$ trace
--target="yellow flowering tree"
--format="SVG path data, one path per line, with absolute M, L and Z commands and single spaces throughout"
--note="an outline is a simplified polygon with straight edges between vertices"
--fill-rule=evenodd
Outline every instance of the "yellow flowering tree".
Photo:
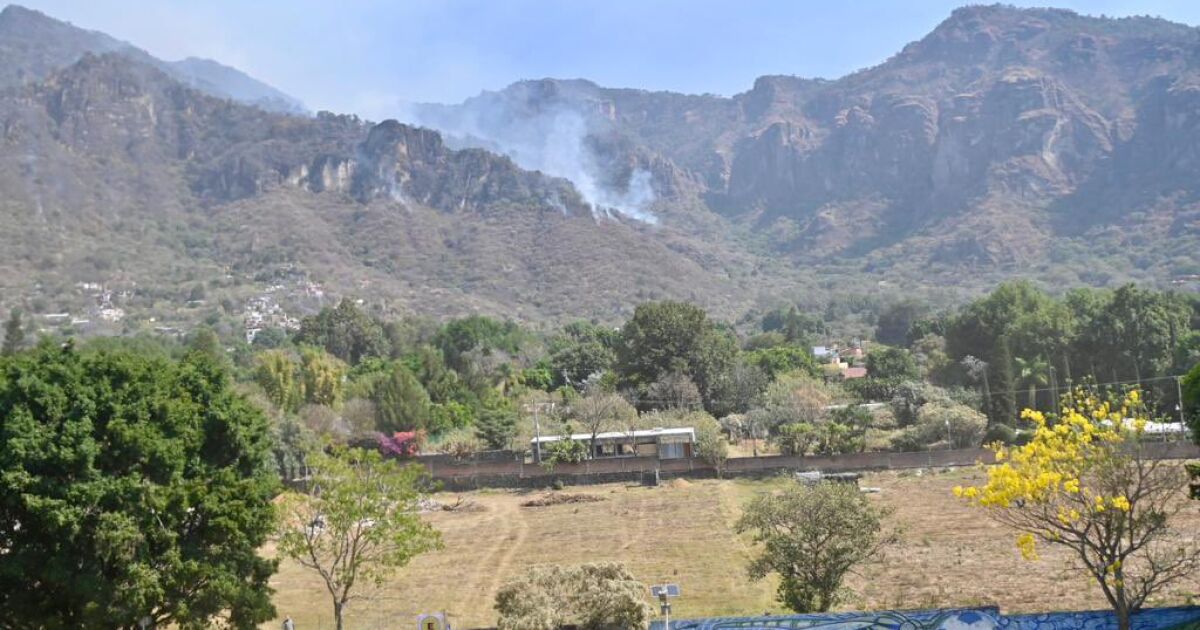
M 1069 548 L 1082 569 L 1097 582 L 1117 616 L 1121 630 L 1130 628 L 1130 616 L 1153 594 L 1200 567 L 1200 550 L 1176 536 L 1170 528 L 1172 517 L 1183 507 L 1187 482 L 1181 465 L 1144 456 L 1141 439 L 1149 412 L 1136 389 L 1121 396 L 1100 397 L 1081 388 L 1065 399 L 1060 415 L 1049 418 L 1037 411 L 1026 409 L 1021 416 L 1036 425 L 1033 437 L 1025 446 L 991 446 L 997 463 L 987 466 L 987 481 L 984 485 L 953 488 L 955 495 L 987 511 L 991 517 L 1017 531 L 1016 544 L 1025 559 L 1037 560 L 1039 543 Z

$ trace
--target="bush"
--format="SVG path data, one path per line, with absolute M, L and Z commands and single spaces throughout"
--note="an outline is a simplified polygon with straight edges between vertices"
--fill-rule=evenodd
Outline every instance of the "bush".
M 459 460 L 467 459 L 482 451 L 484 446 L 482 442 L 474 435 L 473 431 L 466 429 L 459 429 L 448 434 L 443 438 L 438 448 L 439 452 L 453 457 Z
M 725 463 L 728 458 L 728 442 L 721 426 L 716 420 L 708 416 L 706 422 L 700 423 L 696 427 L 696 456 L 714 467 L 719 478 L 724 472 Z
M 983 444 L 992 444 L 998 442 L 1005 445 L 1013 445 L 1017 440 L 1017 431 L 1009 425 L 997 423 L 989 427 L 984 435 Z
M 559 464 L 580 463 L 587 459 L 588 453 L 588 447 L 583 441 L 566 438 L 541 445 L 541 465 L 549 471 Z
M 893 449 L 909 451 L 925 449 L 938 444 L 951 448 L 968 448 L 980 445 L 984 440 L 984 434 L 986 427 L 986 418 L 979 412 L 960 404 L 949 402 L 928 403 L 920 408 L 916 424 L 899 434 L 893 442 Z
M 496 595 L 495 609 L 499 612 L 498 625 L 499 630 L 555 630 L 564 626 L 573 625 L 583 630 L 621 630 L 646 627 L 651 611 L 644 599 L 646 587 L 635 579 L 622 564 L 607 562 L 567 568 L 553 565 L 535 567 L 505 584 Z
M 788 424 L 780 427 L 774 439 L 782 455 L 802 456 L 808 453 L 812 446 L 816 444 L 818 438 L 816 428 L 810 423 L 801 422 Z

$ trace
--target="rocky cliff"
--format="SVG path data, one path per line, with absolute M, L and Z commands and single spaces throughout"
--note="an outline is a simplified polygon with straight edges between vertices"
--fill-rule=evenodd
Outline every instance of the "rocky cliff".
M 697 198 L 729 219 L 769 236 L 777 250 L 803 263 L 838 255 L 882 261 L 909 259 L 990 266 L 1045 261 L 1053 237 L 1079 234 L 1098 225 L 1119 225 L 1136 212 L 1151 211 L 1161 198 L 1192 198 L 1196 189 L 1195 99 L 1200 30 L 1154 18 L 1097 19 L 1062 10 L 977 6 L 957 10 L 934 31 L 879 65 L 833 81 L 781 76 L 761 77 L 748 92 L 726 98 L 603 88 L 584 80 L 523 82 L 452 107 L 417 109 L 418 119 L 453 134 L 468 123 L 477 138 L 492 139 L 490 120 L 517 121 L 568 110 L 585 118 L 600 170 L 628 163 L 653 166 L 653 186 L 662 201 Z M 668 202 L 658 212 L 671 218 Z

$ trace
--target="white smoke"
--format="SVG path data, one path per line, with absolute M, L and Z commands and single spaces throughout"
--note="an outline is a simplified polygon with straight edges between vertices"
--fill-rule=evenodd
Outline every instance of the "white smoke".
M 588 121 L 578 112 L 565 107 L 557 107 L 530 112 L 514 112 L 501 103 L 491 107 L 470 103 L 459 108 L 425 107 L 410 108 L 407 117 L 411 123 L 436 129 L 444 134 L 448 146 L 482 148 L 507 155 L 523 168 L 570 180 L 597 217 L 611 218 L 618 214 L 651 224 L 657 223 L 658 218 L 648 209 L 655 199 L 651 174 L 643 169 L 634 169 L 623 189 L 605 183 L 602 168 L 587 141 L 590 131 Z

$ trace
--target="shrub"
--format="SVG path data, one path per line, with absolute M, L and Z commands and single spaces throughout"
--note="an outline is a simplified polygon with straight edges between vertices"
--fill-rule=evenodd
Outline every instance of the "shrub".
M 646 627 L 651 611 L 644 598 L 645 588 L 622 564 L 606 562 L 566 568 L 555 565 L 535 567 L 505 584 L 497 594 L 495 607 L 499 614 L 498 625 L 499 630 L 555 630 L 564 626 L 573 625 L 583 630 L 622 630 Z
M 979 412 L 960 404 L 949 402 L 928 403 L 920 409 L 916 424 L 905 430 L 894 439 L 893 448 L 907 451 L 924 449 L 936 444 L 942 444 L 949 448 L 966 448 L 980 445 L 984 440 L 987 419 Z
M 541 445 L 541 465 L 548 470 L 552 470 L 557 464 L 580 463 L 587 459 L 588 453 L 588 447 L 583 441 L 566 438 Z
M 817 441 L 818 437 L 816 428 L 812 424 L 803 422 L 782 425 L 774 438 L 780 450 L 781 454 L 786 455 L 801 456 L 807 454 Z
M 1005 445 L 1013 445 L 1017 440 L 1017 431 L 1012 427 L 1006 424 L 997 423 L 988 428 L 984 435 L 983 444 L 993 444 L 998 442 Z

